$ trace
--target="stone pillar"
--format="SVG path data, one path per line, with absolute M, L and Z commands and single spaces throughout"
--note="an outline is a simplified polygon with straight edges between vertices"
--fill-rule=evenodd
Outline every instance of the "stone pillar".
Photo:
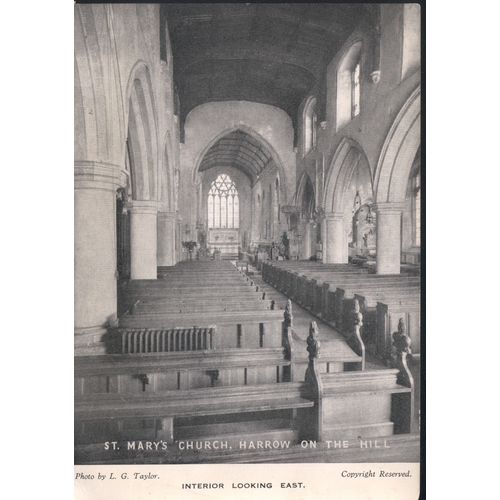
M 377 239 L 376 237 L 377 249 L 376 270 L 377 274 L 400 274 L 401 246 L 401 216 L 403 207 L 403 203 L 386 202 L 386 203 L 376 203 L 377 219 Z
M 330 212 L 325 215 L 325 224 L 326 232 L 324 240 L 324 253 L 323 262 L 328 263 L 347 263 L 348 261 L 345 249 L 346 244 L 344 226 L 344 216 L 343 212 Z
M 108 325 L 115 322 L 117 314 L 117 284 L 116 280 L 117 270 L 116 223 L 116 192 L 119 187 L 125 186 L 125 175 L 119 166 L 93 161 L 79 161 L 75 166 L 75 216 L 75 256 L 75 353 L 80 354 L 104 353 L 103 335 Z
M 158 212 L 157 229 L 158 238 L 157 245 L 157 266 L 172 266 L 176 264 L 175 247 L 175 219 L 176 215 L 175 212 Z
M 176 212 L 175 227 L 175 237 L 176 259 L 176 263 L 181 261 L 182 259 L 182 216 L 177 213 Z
M 139 201 L 133 200 L 130 205 L 131 263 L 131 279 L 157 279 L 157 211 L 158 201 Z
M 311 225 L 309 221 L 304 221 L 303 228 L 302 251 L 302 259 L 306 260 L 310 258 L 311 254 Z

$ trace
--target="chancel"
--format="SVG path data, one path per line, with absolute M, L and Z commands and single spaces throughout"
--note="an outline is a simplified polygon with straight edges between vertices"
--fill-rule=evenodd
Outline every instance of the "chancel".
M 75 463 L 332 462 L 419 462 L 420 356 L 423 334 L 420 327 L 421 165 L 420 8 L 418 4 L 254 4 L 79 4 L 75 5 Z

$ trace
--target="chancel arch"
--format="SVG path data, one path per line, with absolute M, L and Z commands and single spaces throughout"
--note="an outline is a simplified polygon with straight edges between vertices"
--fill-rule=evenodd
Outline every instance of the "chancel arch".
M 276 167 L 280 180 L 280 196 L 282 200 L 286 200 L 288 195 L 286 185 L 287 177 L 283 161 L 271 143 L 251 127 L 241 124 L 236 127 L 230 127 L 220 132 L 208 142 L 195 159 L 192 174 L 193 183 L 195 182 L 199 172 L 205 170 L 214 164 L 214 157 L 222 157 L 226 165 L 231 159 L 231 153 L 233 157 L 237 148 L 238 164 L 248 174 L 253 185 L 266 167 L 272 164 Z
M 207 236 L 207 250 L 212 253 L 216 247 L 223 252 L 223 257 L 235 256 L 239 250 L 244 250 L 260 245 L 269 245 L 278 238 L 280 229 L 279 205 L 286 196 L 286 189 L 282 181 L 284 174 L 283 165 L 273 149 L 259 134 L 244 127 L 229 130 L 218 136 L 205 147 L 196 164 L 195 177 L 202 185 L 201 207 L 203 231 Z M 240 214 L 248 214 L 244 218 Z

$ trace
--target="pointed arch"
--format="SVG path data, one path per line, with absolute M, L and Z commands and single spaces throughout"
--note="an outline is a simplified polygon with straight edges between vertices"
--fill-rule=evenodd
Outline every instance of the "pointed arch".
M 323 205 L 326 212 L 342 212 L 344 205 L 344 196 L 348 188 L 354 172 L 361 161 L 369 171 L 373 191 L 373 181 L 371 175 L 371 169 L 367 157 L 359 143 L 350 138 L 344 137 L 337 148 L 332 159 L 330 167 L 328 171 L 323 201 Z
M 173 155 L 171 141 L 171 136 L 169 131 L 167 131 L 162 142 L 161 160 L 159 168 L 158 179 L 158 199 L 161 203 L 162 211 L 172 212 L 175 211 L 174 196 L 175 183 L 174 180 Z
M 419 85 L 404 104 L 393 123 L 388 133 L 382 148 L 375 173 L 375 190 L 377 203 L 388 202 L 402 202 L 405 198 L 407 183 L 413 163 L 421 142 L 421 89 Z
M 301 176 L 299 182 L 294 199 L 294 205 L 301 206 L 304 194 L 305 189 L 307 184 L 310 183 L 314 196 L 316 201 L 316 195 L 315 184 L 312 180 L 309 174 L 305 170 Z
M 158 186 L 159 182 L 158 164 L 160 166 L 160 151 L 158 145 L 158 135 L 156 109 L 149 68 L 144 61 L 138 61 L 132 69 L 127 86 L 128 105 L 127 114 L 128 129 L 125 154 L 129 156 L 132 186 L 132 198 L 139 200 L 157 200 L 160 195 Z
M 198 154 L 193 165 L 192 176 L 191 175 L 193 182 L 195 182 L 199 171 L 200 166 L 207 152 L 221 139 L 233 132 L 238 131 L 244 132 L 263 144 L 274 162 L 278 170 L 280 178 L 280 196 L 282 200 L 287 200 L 287 184 L 286 180 L 287 178 L 284 165 L 280 157 L 273 146 L 260 134 L 252 128 L 241 124 L 240 125 L 228 128 L 222 131 L 210 140 Z
M 107 137 L 105 132 L 107 124 L 106 97 L 104 86 L 104 73 L 94 15 L 91 6 L 77 5 L 75 9 L 75 57 L 75 123 L 81 125 L 84 129 L 77 132 L 85 132 L 85 142 L 76 143 L 79 147 L 75 149 L 75 160 L 81 160 L 103 158 L 108 158 L 108 147 L 106 141 Z

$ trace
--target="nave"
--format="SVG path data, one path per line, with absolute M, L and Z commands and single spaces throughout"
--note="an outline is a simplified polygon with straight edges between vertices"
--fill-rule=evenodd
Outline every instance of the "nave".
M 351 326 L 344 323 L 341 330 L 335 328 L 305 304 L 303 308 L 266 283 L 257 271 L 246 263 L 223 261 L 192 261 L 159 271 L 159 280 L 131 281 L 122 292 L 123 312 L 117 328 L 109 335 L 107 355 L 78 357 L 75 364 L 77 445 L 75 460 L 79 463 L 105 462 L 136 463 L 303 461 L 339 461 L 418 460 L 417 416 L 415 412 L 415 382 L 406 362 L 407 352 L 396 345 L 393 367 L 389 368 L 374 357 L 368 362 L 360 328 L 364 316 L 358 312 Z M 322 265 L 297 262 L 287 268 L 305 268 L 311 275 Z M 346 264 L 342 270 L 344 276 L 357 277 L 361 268 Z M 350 442 L 348 451 L 329 447 L 333 441 Z M 162 443 L 159 449 L 144 450 L 139 442 Z M 282 266 L 265 265 L 264 280 Z M 361 448 L 359 443 L 375 443 L 391 449 Z M 118 443 L 114 451 L 106 451 L 105 441 Z M 342 274 L 337 270 L 328 274 L 332 282 Z M 187 443 L 210 448 L 186 450 Z M 305 448 L 299 443 L 313 443 Z

